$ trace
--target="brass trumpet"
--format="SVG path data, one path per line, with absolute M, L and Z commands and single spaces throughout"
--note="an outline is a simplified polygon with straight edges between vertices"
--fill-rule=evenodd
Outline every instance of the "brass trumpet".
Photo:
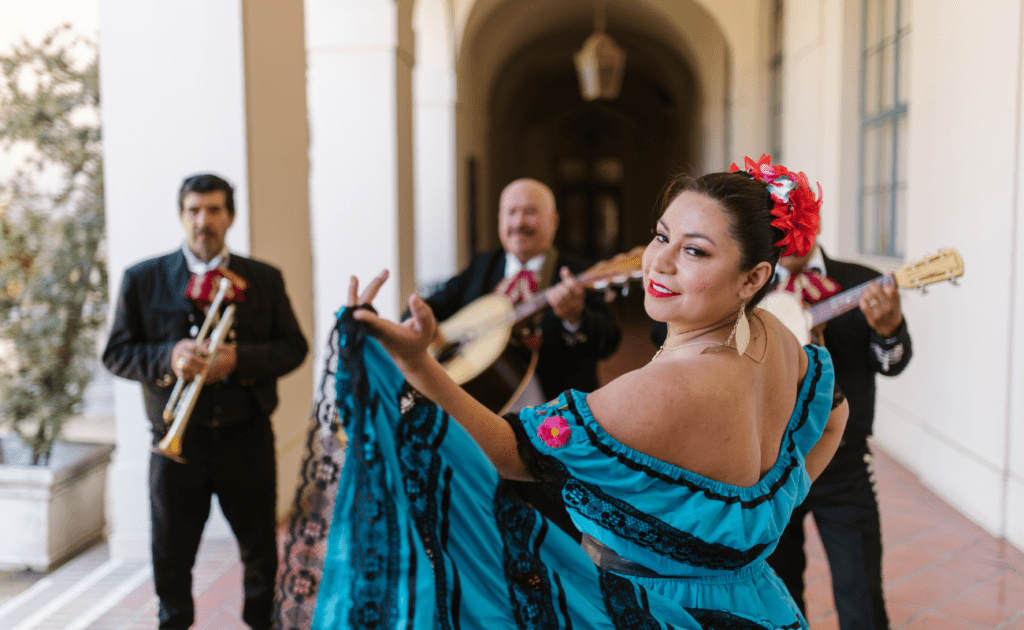
M 157 453 L 180 463 L 187 463 L 180 455 L 182 448 L 182 438 L 210 367 L 214 364 L 218 350 L 223 343 L 233 322 L 235 304 L 229 304 L 224 310 L 223 314 L 219 314 L 219 308 L 231 284 L 229 280 L 222 278 L 215 296 L 207 312 L 207 316 L 196 338 L 197 343 L 203 343 L 211 326 L 216 322 L 215 327 L 210 337 L 207 368 L 186 384 L 183 378 L 179 377 L 162 415 L 166 423 L 173 420 L 166 434 L 152 450 Z

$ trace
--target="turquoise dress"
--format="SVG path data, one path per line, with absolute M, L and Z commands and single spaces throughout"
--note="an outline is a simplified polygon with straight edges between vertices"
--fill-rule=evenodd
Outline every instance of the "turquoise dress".
M 534 476 L 562 496 L 575 523 L 585 535 L 586 550 L 533 509 L 517 499 L 470 436 L 449 415 L 411 388 L 378 344 L 343 309 L 338 326 L 337 413 L 349 440 L 327 543 L 327 552 L 312 625 L 315 629 L 367 628 L 411 629 L 686 629 L 807 628 L 780 580 L 765 563 L 792 512 L 811 486 L 803 458 L 821 436 L 832 406 L 833 373 L 829 354 L 820 347 L 806 346 L 809 365 L 775 465 L 754 487 L 739 487 L 717 482 L 628 448 L 608 435 L 589 412 L 586 394 L 575 391 L 509 419 L 518 439 L 520 454 Z

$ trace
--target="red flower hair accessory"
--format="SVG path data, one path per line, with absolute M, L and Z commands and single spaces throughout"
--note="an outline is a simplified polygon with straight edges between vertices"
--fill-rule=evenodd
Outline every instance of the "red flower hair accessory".
M 748 157 L 744 157 L 745 169 L 740 169 L 734 162 L 730 167 L 730 172 L 745 171 L 756 180 L 765 184 L 774 202 L 774 207 L 770 212 L 777 217 L 771 224 L 784 232 L 786 236 L 775 244 L 785 247 L 782 256 L 796 256 L 801 257 L 809 253 L 819 232 L 820 218 L 819 214 L 823 197 L 820 184 L 817 184 L 818 190 L 817 200 L 811 189 L 808 178 L 804 172 L 794 173 L 781 165 L 772 165 L 770 156 L 763 154 L 757 162 Z

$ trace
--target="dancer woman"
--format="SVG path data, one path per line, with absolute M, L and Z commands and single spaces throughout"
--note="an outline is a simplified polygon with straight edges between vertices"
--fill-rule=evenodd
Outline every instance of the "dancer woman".
M 831 359 L 823 347 L 802 346 L 775 317 L 754 307 L 765 292 L 780 253 L 804 252 L 814 242 L 819 204 L 802 173 L 792 173 L 764 157 L 746 161 L 746 171 L 677 179 L 666 192 L 664 209 L 643 259 L 645 308 L 653 319 L 668 322 L 668 339 L 650 363 L 587 395 L 569 390 L 552 402 L 504 419 L 492 413 L 456 385 L 427 351 L 437 323 L 419 296 L 410 297 L 411 319 L 400 324 L 378 317 L 370 305 L 388 273 L 373 279 L 359 298 L 357 280 L 352 277 L 348 307 L 340 314 L 337 341 L 342 362 L 337 374 L 338 408 L 350 440 L 313 628 L 799 628 L 807 626 L 779 578 L 764 564 L 789 518 L 837 447 L 846 417 L 845 401 L 834 402 Z M 583 549 L 506 490 L 505 479 L 535 480 L 560 493 L 584 539 Z

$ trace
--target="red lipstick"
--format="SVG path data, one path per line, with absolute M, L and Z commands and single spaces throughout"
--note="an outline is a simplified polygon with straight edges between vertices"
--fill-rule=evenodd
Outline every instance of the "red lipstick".
M 665 287 L 652 281 L 650 281 L 647 286 L 647 292 L 652 296 L 658 298 L 666 298 L 680 295 L 679 293 L 671 292 Z

